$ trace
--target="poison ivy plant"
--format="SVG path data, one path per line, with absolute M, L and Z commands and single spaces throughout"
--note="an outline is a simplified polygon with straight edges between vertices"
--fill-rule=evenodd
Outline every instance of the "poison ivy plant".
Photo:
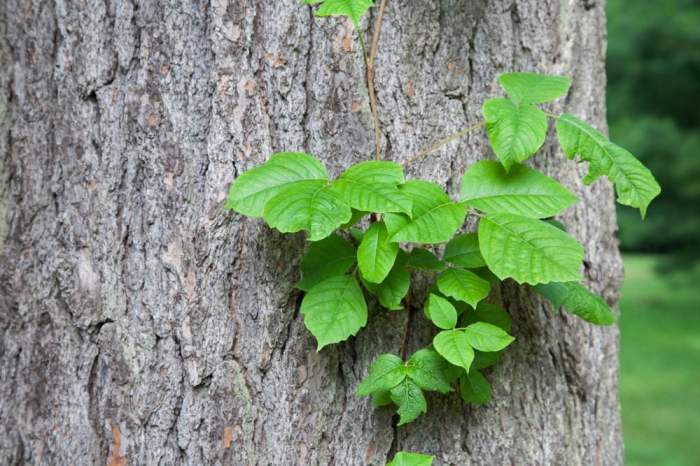
M 425 310 L 427 316 L 439 329 L 453 329 L 457 324 L 458 314 L 456 308 L 447 299 L 435 294 L 430 294 Z
M 589 322 L 599 325 L 611 325 L 615 323 L 616 317 L 605 301 L 600 297 L 587 290 L 582 284 L 574 282 L 569 282 L 565 283 L 554 283 L 537 285 L 534 290 L 546 298 L 556 307 L 562 307 L 569 312 Z
M 459 381 L 460 387 L 460 394 L 463 400 L 467 403 L 471 403 L 479 405 L 485 405 L 491 398 L 491 386 L 487 380 L 481 372 L 477 370 L 473 370 L 468 373 L 461 374 Z
M 437 283 L 438 288 L 442 293 L 459 301 L 462 301 L 472 306 L 476 306 L 478 302 L 486 298 L 489 293 L 491 287 L 489 282 L 483 279 L 471 271 L 454 268 L 450 268 L 439 275 Z
M 648 206 L 653 199 L 660 194 L 661 189 L 651 173 L 645 166 L 628 151 L 607 140 L 604 135 L 581 120 L 569 114 L 565 114 L 557 119 L 557 133 L 564 152 L 571 159 L 578 155 L 583 160 L 589 162 L 589 173 L 584 179 L 584 184 L 589 184 L 602 175 L 606 175 L 615 185 L 618 196 L 618 202 L 624 205 L 639 208 L 643 218 Z
M 360 211 L 381 213 L 390 212 L 404 213 L 410 217 L 412 212 L 412 199 L 406 194 L 400 191 L 397 186 L 404 183 L 403 171 L 400 165 L 394 163 L 381 161 L 369 161 L 352 166 L 333 183 L 333 188 L 344 200 L 349 206 Z
M 453 329 L 438 333 L 433 340 L 433 344 L 438 353 L 446 359 L 449 363 L 462 368 L 468 372 L 471 366 L 475 356 L 474 349 L 469 343 L 466 334 L 463 329 Z
M 506 172 L 501 164 L 491 161 L 481 161 L 470 167 L 465 174 L 462 181 L 461 200 L 467 205 L 487 213 L 510 213 L 535 218 L 543 218 L 555 216 L 576 202 L 577 198 L 559 183 L 537 171 L 520 164 L 512 166 L 510 171 Z
M 300 310 L 304 318 L 304 322 L 309 331 L 317 337 L 319 350 L 328 344 L 340 342 L 357 333 L 359 329 L 365 326 L 367 321 L 367 307 L 361 290 L 354 277 L 347 275 L 339 275 L 327 279 L 317 284 L 308 292 L 303 301 Z M 328 312 L 331 307 L 333 312 Z
M 399 425 L 413 421 L 427 410 L 427 404 L 422 391 L 434 391 L 444 393 L 452 391 L 450 376 L 451 372 L 449 364 L 433 350 L 426 348 L 416 352 L 405 362 L 397 356 L 389 354 L 380 355 L 372 365 L 368 376 L 359 386 L 357 392 L 358 396 L 367 396 L 371 395 L 383 405 L 394 403 L 398 408 L 397 412 L 400 417 Z M 390 396 L 387 402 L 386 393 Z
M 410 287 L 410 274 L 408 268 L 408 256 L 404 251 L 399 250 L 394 265 L 388 275 L 381 283 L 377 284 L 363 282 L 368 292 L 374 295 L 382 306 L 389 310 L 403 310 L 402 301 L 407 295 Z
M 411 267 L 418 269 L 434 271 L 439 271 L 445 269 L 445 263 L 441 260 L 432 252 L 423 248 L 416 247 L 411 252 L 409 258 L 409 263 Z
M 468 167 L 462 179 L 459 200 L 454 200 L 441 186 L 429 180 L 405 179 L 402 165 L 390 161 L 376 160 L 357 163 L 332 180 L 322 162 L 307 153 L 285 152 L 273 155 L 267 162 L 240 175 L 231 186 L 225 207 L 244 215 L 263 219 L 269 226 L 285 233 L 306 232 L 310 244 L 301 262 L 301 279 L 296 286 L 305 293 L 300 310 L 306 327 L 317 340 L 318 349 L 350 339 L 367 324 L 369 307 L 395 311 L 422 308 L 427 319 L 436 327 L 431 344 L 405 359 L 405 343 L 397 354 L 378 355 L 357 390 L 358 396 L 371 396 L 374 406 L 395 406 L 399 425 L 410 423 L 429 409 L 424 392 L 458 393 L 466 403 L 487 404 L 493 393 L 484 372 L 497 363 L 514 340 L 511 315 L 489 298 L 500 281 L 510 279 L 530 286 L 553 305 L 596 325 L 612 325 L 616 316 L 604 300 L 581 285 L 584 249 L 555 217 L 576 203 L 577 197 L 555 180 L 523 163 L 545 144 L 549 118 L 556 120 L 556 131 L 563 153 L 589 163 L 589 174 L 583 180 L 587 185 L 603 174 L 615 184 L 620 203 L 640 209 L 642 215 L 661 190 L 651 174 L 631 153 L 609 141 L 604 135 L 573 115 L 558 116 L 546 113 L 538 106 L 566 96 L 571 84 L 570 78 L 529 73 L 506 73 L 497 79 L 507 96 L 490 99 L 483 104 L 484 128 L 498 161 L 479 161 Z M 303 0 L 303 4 L 317 5 L 316 16 L 347 16 L 358 29 L 360 19 L 374 3 L 368 0 Z M 431 456 L 400 452 L 388 466 L 423 466 L 432 464 Z M 410 293 L 412 271 L 433 282 L 424 302 L 415 302 L 420 293 Z M 467 218 L 477 231 L 460 232 Z M 441 255 L 428 246 L 446 244 Z
M 486 264 L 480 251 L 477 234 L 473 233 L 467 233 L 455 237 L 446 245 L 444 253 L 444 260 L 454 265 L 472 269 L 484 267 Z
M 307 253 L 302 260 L 301 266 L 302 280 L 295 286 L 304 291 L 308 291 L 317 284 L 326 279 L 333 276 L 342 275 L 352 267 L 356 260 L 356 248 L 348 241 L 337 234 L 334 234 L 323 240 L 311 243 Z
M 316 16 L 322 17 L 327 16 L 346 16 L 352 21 L 355 27 L 359 29 L 359 22 L 361 18 L 374 4 L 374 0 L 301 0 L 306 4 L 321 4 L 320 8 L 316 11 Z
M 292 233 L 304 230 L 309 231 L 309 240 L 314 241 L 323 239 L 332 233 L 339 227 L 350 220 L 352 216 L 352 212 L 350 208 L 329 186 L 326 181 L 320 180 L 298 181 L 283 188 L 266 203 L 263 216 L 268 225 L 284 233 Z
M 510 98 L 496 98 L 488 100 L 484 103 L 482 110 L 486 124 L 487 134 L 495 153 L 502 163 L 507 173 L 514 164 L 525 160 L 537 152 L 545 141 L 547 129 L 547 115 L 535 105 L 550 102 L 566 95 L 571 84 L 570 79 L 565 77 L 540 75 L 531 73 L 509 73 L 499 76 L 499 82 Z
M 562 76 L 551 76 L 532 73 L 517 72 L 502 74 L 498 79 L 500 84 L 514 103 L 518 105 L 523 104 L 541 104 L 553 101 L 566 95 L 571 85 L 570 78 Z
M 225 207 L 251 217 L 263 217 L 264 208 L 268 201 L 284 189 L 303 181 L 315 180 L 328 181 L 328 175 L 324 166 L 318 160 L 307 154 L 286 152 L 273 155 L 268 162 L 244 173 L 231 186 L 228 199 Z
M 510 316 L 504 309 L 497 305 L 481 302 L 473 312 L 465 313 L 463 320 L 465 325 L 467 325 L 478 322 L 484 322 L 493 325 L 502 329 L 506 332 L 511 332 L 512 321 Z
M 463 205 L 453 202 L 441 187 L 433 183 L 424 181 L 410 181 L 401 186 L 401 191 L 411 198 L 413 204 L 412 215 L 389 214 L 384 217 L 392 242 L 409 242 L 427 244 L 441 243 L 450 239 L 463 223 L 466 215 L 466 209 Z
M 388 233 L 386 227 L 383 222 L 375 222 L 367 230 L 364 235 L 357 252 L 358 265 L 364 279 L 369 282 L 374 283 L 380 283 L 384 281 L 392 269 L 399 251 L 399 245 L 389 241 Z
M 395 456 L 393 460 L 385 466 L 432 466 L 433 458 L 430 456 L 418 453 L 404 452 L 398 452 Z
M 526 103 L 516 104 L 512 100 L 501 98 L 496 98 L 485 101 L 482 111 L 486 124 L 487 134 L 495 153 L 503 165 L 506 172 L 515 164 L 525 160 L 538 151 L 540 147 L 544 144 L 547 130 L 547 118 L 544 112 L 535 106 Z
M 490 270 L 500 279 L 512 278 L 519 283 L 537 284 L 561 281 L 576 281 L 581 278 L 580 271 L 584 254 L 583 247 L 573 238 L 566 233 L 546 222 L 509 213 L 489 214 L 482 218 L 479 225 L 479 243 L 482 254 Z

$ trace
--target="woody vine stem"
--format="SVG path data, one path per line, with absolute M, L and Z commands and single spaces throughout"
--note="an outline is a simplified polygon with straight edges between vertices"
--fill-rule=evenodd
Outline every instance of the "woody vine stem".
M 375 148 L 375 160 L 382 160 L 381 148 L 382 146 L 381 126 L 378 114 L 375 84 L 375 66 L 384 15 L 389 0 L 382 0 L 374 24 L 371 47 L 368 57 L 362 31 L 358 29 L 357 31 L 362 50 L 366 73 L 365 84 L 368 92 L 370 109 L 372 116 L 374 132 Z M 405 160 L 402 165 L 407 166 L 413 163 L 421 160 L 447 144 L 463 137 L 470 133 L 483 127 L 485 122 L 481 121 L 476 124 L 448 136 L 440 140 Z

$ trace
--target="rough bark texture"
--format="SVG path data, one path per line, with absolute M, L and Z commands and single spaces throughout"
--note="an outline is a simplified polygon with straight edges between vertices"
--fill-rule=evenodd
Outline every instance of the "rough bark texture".
M 323 158 L 333 173 L 371 156 L 373 144 L 359 51 L 346 20 L 313 18 L 311 9 L 293 0 L 1 0 L 0 5 L 0 107 L 5 109 L 0 128 L 2 264 L 0 270 L 0 464 L 381 465 L 398 449 L 435 453 L 437 465 L 614 465 L 622 463 L 617 387 L 617 329 L 599 329 L 566 315 L 555 315 L 539 299 L 509 283 L 493 294 L 512 312 L 517 342 L 488 376 L 494 385 L 494 401 L 481 408 L 464 407 L 457 396 L 429 398 L 430 413 L 408 427 L 394 428 L 391 410 L 373 410 L 369 401 L 353 394 L 375 354 L 398 351 L 403 330 L 408 327 L 410 352 L 429 341 L 432 331 L 420 314 L 421 293 L 414 296 L 411 312 L 373 312 L 368 325 L 354 340 L 317 353 L 298 312 L 300 294 L 292 288 L 305 242 L 301 235 L 283 236 L 254 221 L 222 210 L 229 182 L 278 150 L 304 150 Z M 500 71 L 519 70 L 565 73 L 575 78 L 571 95 L 549 109 L 572 111 L 599 126 L 605 126 L 604 85 L 605 20 L 603 0 L 390 0 L 381 37 L 376 80 L 386 156 L 400 161 L 441 137 L 478 121 L 483 98 L 499 92 L 494 78 Z M 586 275 L 592 288 L 614 303 L 621 273 L 611 186 L 605 180 L 584 188 L 579 181 L 585 168 L 573 165 L 550 143 L 532 162 L 576 191 L 582 201 L 562 218 L 586 249 Z M 409 169 L 409 174 L 434 180 L 455 193 L 462 171 L 476 160 L 492 157 L 484 134 L 472 134 Z

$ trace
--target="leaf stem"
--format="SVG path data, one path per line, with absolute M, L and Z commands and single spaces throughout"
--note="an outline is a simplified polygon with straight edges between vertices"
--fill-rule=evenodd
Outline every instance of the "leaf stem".
M 548 117 L 557 120 L 561 115 L 554 114 L 543 110 L 543 111 Z
M 369 99 L 370 109 L 373 121 L 375 145 L 375 159 L 379 160 L 381 157 L 380 146 L 380 132 L 377 113 L 376 110 L 376 97 L 373 85 L 369 83 L 373 81 L 373 73 L 370 73 L 370 69 L 373 69 L 373 63 L 371 66 L 368 56 L 367 49 L 364 37 L 363 32 L 358 29 L 357 31 L 361 47 L 365 74 L 364 83 L 368 93 Z M 372 80 L 369 79 L 372 74 Z
M 369 58 L 367 61 L 367 85 L 370 104 L 370 108 L 372 115 L 374 127 L 375 147 L 375 159 L 379 161 L 382 157 L 381 152 L 381 130 L 377 107 L 376 93 L 374 84 L 375 70 L 375 62 L 379 45 L 379 41 L 384 14 L 388 0 L 382 0 L 377 17 L 375 21 Z
M 409 158 L 402 163 L 402 165 L 407 166 L 424 158 L 437 150 L 443 146 L 468 134 L 484 126 L 484 121 L 480 121 L 480 122 L 451 135 L 438 141 L 432 145 Z
M 363 59 L 363 63 L 365 67 L 365 74 L 368 75 L 368 57 L 366 45 L 362 31 L 358 30 L 357 32 L 358 34 L 359 40 L 361 47 Z
M 406 306 L 407 312 L 407 317 L 406 326 L 402 335 L 401 345 L 400 350 L 400 356 L 402 360 L 406 360 L 408 346 L 409 332 L 410 327 L 411 323 L 411 305 L 410 292 L 404 300 Z

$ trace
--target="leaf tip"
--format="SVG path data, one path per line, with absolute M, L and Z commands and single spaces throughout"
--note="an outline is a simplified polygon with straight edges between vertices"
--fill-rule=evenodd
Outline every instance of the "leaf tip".
M 328 346 L 333 342 L 329 342 L 318 340 L 317 345 L 316 352 L 320 354 L 321 350 L 327 346 Z
M 644 205 L 642 205 L 639 207 L 640 215 L 642 220 L 645 220 L 648 206 L 648 204 Z

